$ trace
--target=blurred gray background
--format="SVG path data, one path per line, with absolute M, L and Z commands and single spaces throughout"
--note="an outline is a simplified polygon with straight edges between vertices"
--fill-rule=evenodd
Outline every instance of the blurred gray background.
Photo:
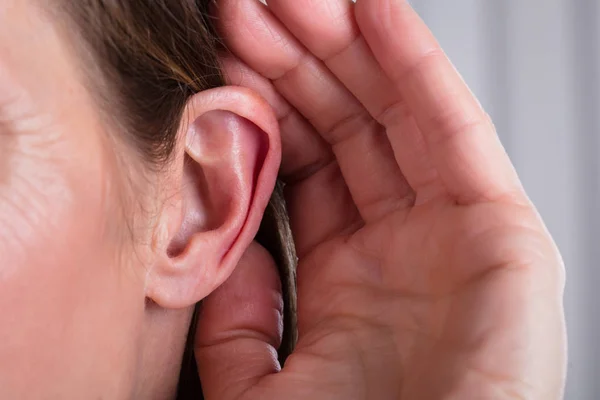
M 600 163 L 597 158 L 600 147 L 600 0 L 412 0 L 411 2 L 432 29 L 459 70 L 494 119 L 500 135 L 519 172 L 530 196 L 538 207 L 562 252 L 567 268 L 566 306 L 570 352 L 567 400 L 600 400 L 600 346 L 595 338 L 600 338 L 600 270 L 597 265 L 600 255 Z

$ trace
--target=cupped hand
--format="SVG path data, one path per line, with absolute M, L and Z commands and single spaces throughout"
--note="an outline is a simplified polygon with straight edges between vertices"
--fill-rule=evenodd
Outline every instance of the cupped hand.
M 195 346 L 206 399 L 556 399 L 562 396 L 565 368 L 565 329 L 562 302 L 564 278 L 562 259 L 538 214 L 528 199 L 488 117 L 418 16 L 405 0 L 293 0 L 269 0 L 267 7 L 255 0 L 219 0 L 217 11 L 222 33 L 233 55 L 224 60 L 230 82 L 255 89 L 269 101 L 279 119 L 283 143 L 282 179 L 287 183 L 286 194 L 298 255 L 298 314 L 299 344 L 282 369 L 278 363 L 276 350 L 281 332 L 280 297 L 276 271 L 265 251 L 253 245 L 230 280 L 205 302 Z

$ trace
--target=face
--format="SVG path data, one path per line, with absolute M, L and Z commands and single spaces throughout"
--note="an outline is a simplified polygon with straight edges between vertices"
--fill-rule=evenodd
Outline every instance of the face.
M 0 399 L 57 398 L 123 398 L 128 396 L 136 370 L 136 337 L 140 337 L 144 307 L 143 268 L 139 257 L 134 257 L 124 207 L 123 174 L 115 157 L 114 144 L 100 121 L 99 113 L 83 83 L 72 49 L 60 38 L 55 25 L 31 1 L 2 0 L 0 8 Z

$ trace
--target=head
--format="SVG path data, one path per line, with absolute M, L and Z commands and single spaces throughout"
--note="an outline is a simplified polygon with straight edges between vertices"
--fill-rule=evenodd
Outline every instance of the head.
M 227 279 L 258 230 L 275 184 L 280 158 L 278 125 L 266 102 L 248 90 L 225 85 L 218 63 L 218 40 L 208 18 L 208 0 L 148 1 L 109 0 L 4 0 L 0 5 L 0 311 L 0 398 L 98 398 L 117 399 L 170 398 L 175 394 L 195 305 Z

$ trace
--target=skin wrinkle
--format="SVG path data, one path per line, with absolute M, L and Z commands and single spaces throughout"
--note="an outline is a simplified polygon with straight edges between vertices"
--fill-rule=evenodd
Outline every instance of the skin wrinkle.
M 140 155 L 148 150 L 124 140 L 126 133 L 148 133 L 146 127 L 129 125 L 131 118 L 118 120 L 116 110 L 134 116 L 139 113 L 108 88 L 108 83 L 122 88 L 104 62 L 112 57 L 98 57 L 98 41 L 71 43 L 99 27 L 98 17 L 79 34 L 73 23 L 67 23 L 62 9 L 40 2 L 50 13 L 41 12 L 33 1 L 8 0 L 0 4 L 0 94 L 2 130 L 0 134 L 0 237 L 8 236 L 1 244 L 0 301 L 3 311 L 0 315 L 0 397 L 15 398 L 39 397 L 78 398 L 89 396 L 114 399 L 146 397 L 145 391 L 174 394 L 190 318 L 180 318 L 176 312 L 157 312 L 159 307 L 145 304 L 145 267 L 154 263 L 147 250 L 149 228 L 160 208 L 165 186 L 173 181 L 172 166 L 155 163 L 155 171 Z M 182 83 L 177 83 L 174 90 L 159 90 L 159 97 L 133 91 L 124 94 L 135 99 L 147 99 L 151 118 L 179 125 L 179 108 L 192 93 L 181 93 Z M 183 61 L 181 65 L 167 70 L 167 74 L 190 80 L 189 85 L 218 85 L 215 79 L 218 64 L 201 59 L 199 63 Z M 199 80 L 184 70 L 191 65 L 214 69 Z M 147 54 L 134 49 L 135 57 L 164 56 L 165 52 L 151 48 Z M 87 8 L 94 0 L 74 1 L 101 18 L 100 9 Z M 143 79 L 147 85 L 165 77 L 161 72 Z M 144 374 L 152 376 L 147 385 L 136 386 L 135 380 L 144 381 Z M 102 35 L 109 35 L 110 24 L 100 24 Z M 209 54 L 195 45 L 195 53 L 201 58 Z M 160 139 L 151 145 L 161 149 L 168 148 Z M 162 342 L 150 351 L 151 339 Z M 183 42 L 181 35 L 175 41 L 167 46 Z M 145 71 L 132 64 L 136 73 Z M 35 377 L 36 385 L 30 386 L 30 378 Z M 170 106 L 164 114 L 159 107 Z M 115 40 L 118 46 L 127 41 Z M 137 387 L 143 392 L 131 393 Z M 197 21 L 200 30 L 205 24 Z
M 55 147 L 60 144 L 49 138 L 50 142 L 38 143 L 37 137 L 30 134 L 15 132 L 12 137 L 14 145 L 8 159 L 10 163 L 9 175 L 10 179 L 4 182 L 2 191 L 8 194 L 3 203 L 23 218 L 23 222 L 13 228 L 12 243 L 20 246 L 26 243 L 37 235 L 37 229 L 41 232 L 50 231 L 61 228 L 59 220 L 59 213 L 47 214 L 41 202 L 50 199 L 58 204 L 62 204 L 63 209 L 68 209 L 71 202 L 71 196 L 66 188 L 70 186 L 63 178 L 61 169 L 55 169 L 57 161 L 50 156 L 54 154 L 60 154 L 60 150 Z M 58 151 L 47 151 L 53 148 Z
M 0 186 L 8 184 L 10 177 L 11 152 L 16 146 L 16 138 L 9 130 L 10 128 L 9 121 L 3 118 L 1 106 L 0 108 Z
M 354 6 L 346 0 L 269 0 L 272 6 L 258 6 L 254 0 L 221 0 L 227 43 L 251 76 L 253 88 L 238 87 L 221 76 L 221 40 L 211 22 L 209 0 L 8 0 L 0 1 L 0 75 L 10 76 L 19 99 L 13 131 L 7 180 L 0 180 L 0 237 L 7 232 L 21 248 L 0 242 L 0 398 L 198 399 L 202 389 L 208 398 L 353 398 L 437 399 L 442 397 L 513 396 L 526 381 L 534 398 L 559 398 L 566 361 L 563 308 L 564 265 L 545 227 L 519 185 L 511 185 L 511 166 L 491 125 L 469 125 L 481 117 L 481 110 L 425 25 L 404 0 L 365 0 Z M 309 175 L 285 188 L 275 182 L 281 161 L 284 170 Z M 340 43 L 352 43 L 337 59 L 323 63 L 313 53 L 341 47 Z M 384 129 L 370 117 L 390 109 Z M 284 71 L 273 83 L 259 73 Z M 300 251 L 297 297 L 295 244 Z M 281 157 L 281 142 L 288 141 L 287 155 Z M 494 190 L 505 194 L 482 202 Z M 398 70 L 411 71 L 398 81 Z M 357 30 L 364 41 L 353 41 Z

